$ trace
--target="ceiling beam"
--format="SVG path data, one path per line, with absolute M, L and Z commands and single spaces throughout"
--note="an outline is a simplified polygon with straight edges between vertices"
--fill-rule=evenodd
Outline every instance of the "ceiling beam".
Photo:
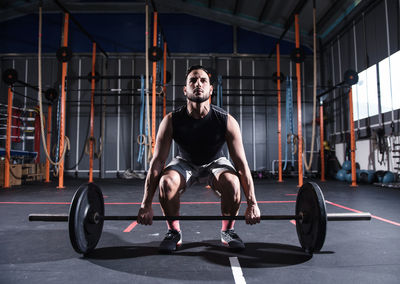
M 266 1 L 258 18 L 258 21 L 261 22 L 262 22 L 263 18 L 264 18 L 266 13 L 269 9 L 271 7 L 272 1 L 273 0 L 266 0 Z
M 317 20 L 316 27 L 317 31 L 322 31 L 322 30 L 327 23 L 331 20 L 334 15 L 335 15 L 343 9 L 343 5 L 346 0 L 336 0 L 338 1 L 333 1 L 333 3 L 329 8 L 318 21 Z M 307 33 L 310 35 L 314 34 L 312 29 Z
M 180 0 L 155 0 L 160 11 L 172 13 L 183 13 L 194 16 L 228 25 L 235 26 L 264 35 L 279 38 L 285 30 L 281 27 L 260 22 L 256 19 L 250 19 L 247 17 L 243 17 L 215 9 L 210 9 L 205 5 L 196 5 L 190 2 L 183 2 Z M 308 36 L 303 36 L 302 39 L 304 41 L 301 43 L 307 46 L 312 46 L 312 37 Z M 295 37 L 294 31 L 287 30 L 284 32 L 288 34 L 289 41 L 293 42 Z M 300 3 L 306 2 L 308 0 L 301 0 Z M 299 11 L 300 6 L 296 11 Z
M 307 2 L 307 0 L 299 0 L 298 4 L 296 6 L 292 11 L 290 15 L 287 19 L 284 26 L 284 30 L 280 36 L 278 40 L 271 50 L 269 54 L 269 57 L 271 57 L 273 53 L 274 53 L 276 48 L 276 44 L 280 43 L 280 42 L 284 37 L 288 31 L 291 26 L 293 25 L 295 17 L 295 15 L 300 13 L 304 7 Z
M 233 13 L 233 15 L 237 15 L 239 11 L 239 8 L 241 7 L 239 7 L 241 3 L 240 4 L 241 0 L 235 0 L 234 8 Z

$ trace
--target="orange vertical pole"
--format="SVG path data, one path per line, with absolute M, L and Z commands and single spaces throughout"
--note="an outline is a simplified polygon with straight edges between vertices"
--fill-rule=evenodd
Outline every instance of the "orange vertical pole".
M 9 188 L 10 186 L 10 161 L 11 141 L 11 135 L 12 107 L 13 93 L 10 85 L 8 88 L 8 100 L 7 115 L 7 119 L 6 140 L 6 151 L 5 155 L 4 180 L 4 188 Z
M 325 178 L 325 168 L 324 149 L 324 131 L 323 112 L 323 105 L 321 100 L 320 107 L 320 138 L 321 164 L 321 180 L 322 182 L 326 181 Z
M 355 152 L 355 137 L 354 128 L 353 109 L 352 90 L 351 86 L 350 88 L 349 93 L 349 102 L 350 122 L 350 129 L 351 149 L 351 166 L 352 180 L 351 187 L 357 187 L 356 178 L 356 171 Z
M 61 100 L 60 123 L 60 151 L 59 155 L 60 159 L 61 159 L 64 148 L 65 140 L 65 113 L 66 105 L 65 78 L 67 74 L 67 62 L 62 62 L 62 71 L 61 94 Z M 64 23 L 63 42 L 63 46 L 68 46 L 68 30 L 69 14 L 65 12 Z M 64 160 L 59 162 L 59 184 L 57 188 L 65 188 L 63 183 L 64 179 Z
M 154 153 L 155 142 L 156 136 L 156 76 L 157 62 L 153 62 L 152 83 L 152 144 L 152 153 Z M 153 46 L 156 47 L 157 45 L 157 30 L 158 18 L 158 14 L 157 12 L 153 12 Z
M 93 182 L 93 152 L 94 126 L 94 102 L 95 82 L 95 73 L 96 53 L 96 44 L 97 43 L 93 42 L 92 59 L 92 66 L 91 93 L 91 98 L 90 119 L 90 140 L 89 161 L 89 182 Z
M 301 187 L 303 184 L 303 169 L 302 154 L 303 148 L 302 127 L 302 123 L 301 100 L 301 63 L 296 63 L 297 90 L 297 113 L 298 135 L 298 187 Z M 300 48 L 300 34 L 299 29 L 298 14 L 296 14 L 295 17 L 295 24 L 296 44 L 296 48 Z
M 168 43 L 164 42 L 163 67 L 163 117 L 167 116 L 166 115 L 166 87 L 167 81 L 166 77 L 167 67 L 167 44 Z
M 52 114 L 52 106 L 50 105 L 48 106 L 47 125 L 47 135 L 46 140 L 47 148 L 47 152 L 50 153 L 51 143 L 51 130 L 52 122 L 51 124 Z M 50 162 L 48 158 L 46 158 L 45 171 L 45 182 L 50 182 Z
M 282 147 L 281 142 L 282 144 L 281 137 L 281 90 L 280 69 L 280 47 L 279 42 L 276 46 L 277 56 L 277 74 L 278 78 L 277 82 L 278 102 L 278 161 L 279 159 L 278 166 L 278 182 L 282 182 Z

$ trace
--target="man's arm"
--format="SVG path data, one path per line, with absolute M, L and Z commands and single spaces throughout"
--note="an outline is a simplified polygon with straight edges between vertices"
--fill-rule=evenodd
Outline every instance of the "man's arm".
M 143 198 L 139 212 L 137 222 L 140 224 L 151 225 L 153 216 L 152 203 L 163 170 L 168 157 L 172 140 L 172 114 L 170 113 L 163 119 L 159 127 L 156 140 L 154 154 L 152 159 L 150 163 L 150 167 L 146 178 Z
M 244 193 L 247 200 L 248 206 L 246 210 L 246 223 L 251 224 L 260 223 L 260 211 L 257 204 L 252 176 L 246 158 L 241 135 L 240 128 L 236 120 L 230 115 L 228 115 L 227 128 L 226 139 L 230 155 L 232 159 L 239 176 L 240 182 L 243 188 Z

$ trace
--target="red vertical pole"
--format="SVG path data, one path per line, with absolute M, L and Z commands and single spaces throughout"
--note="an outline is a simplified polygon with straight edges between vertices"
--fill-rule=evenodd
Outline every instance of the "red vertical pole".
M 67 62 L 62 62 L 62 72 L 61 95 L 61 100 L 60 123 L 60 148 L 59 158 L 61 159 L 64 148 L 65 140 L 65 115 L 66 103 L 65 80 L 67 73 Z M 64 23 L 63 46 L 67 46 L 68 42 L 68 32 L 69 14 L 65 12 Z M 57 188 L 65 188 L 63 183 L 64 179 L 64 159 L 59 164 L 59 184 Z
M 168 43 L 164 42 L 164 46 L 163 63 L 163 117 L 167 116 L 166 115 L 166 87 L 167 81 L 166 77 L 167 67 L 167 44 Z
M 356 178 L 356 171 L 355 152 L 355 137 L 354 128 L 353 109 L 352 90 L 351 86 L 350 88 L 349 93 L 349 110 L 350 116 L 350 129 L 351 149 L 351 166 L 352 180 L 351 187 L 357 187 Z
M 297 91 L 297 112 L 298 134 L 298 187 L 301 187 L 303 184 L 303 167 L 302 156 L 303 146 L 302 127 L 302 123 L 301 100 L 301 64 L 296 62 Z M 298 14 L 296 14 L 295 17 L 295 22 L 296 44 L 296 48 L 300 48 L 300 35 L 298 18 Z
M 281 127 L 281 92 L 280 63 L 280 47 L 279 42 L 276 46 L 277 56 L 277 74 L 278 78 L 277 83 L 278 103 L 278 182 L 282 182 L 282 154 Z
M 10 186 L 10 161 L 11 141 L 11 129 L 12 111 L 12 107 L 13 93 L 10 85 L 8 88 L 8 98 L 7 115 L 7 119 L 6 140 L 6 151 L 5 155 L 4 180 L 4 188 L 9 188 Z
M 321 182 L 327 181 L 325 179 L 325 168 L 324 149 L 324 131 L 323 112 L 323 105 L 321 101 L 320 108 L 320 148 L 321 154 L 320 152 L 321 158 Z
M 46 139 L 47 149 L 47 153 L 50 153 L 51 143 L 51 129 L 52 123 L 51 125 L 52 113 L 52 106 L 50 105 L 48 106 L 47 129 L 47 135 Z M 50 182 L 50 162 L 48 158 L 46 158 L 45 171 L 45 182 Z
M 152 155 L 154 152 L 155 143 L 156 135 L 156 76 L 157 62 L 153 62 L 152 83 L 152 144 L 151 142 L 152 150 Z M 153 16 L 153 46 L 156 47 L 157 45 L 157 31 L 158 17 L 158 13 L 154 11 Z
M 97 43 L 93 42 L 92 59 L 92 66 L 91 93 L 91 98 L 90 119 L 90 138 L 89 163 L 89 182 L 93 182 L 93 152 L 94 126 L 94 102 L 95 82 L 95 74 L 96 48 L 96 44 Z

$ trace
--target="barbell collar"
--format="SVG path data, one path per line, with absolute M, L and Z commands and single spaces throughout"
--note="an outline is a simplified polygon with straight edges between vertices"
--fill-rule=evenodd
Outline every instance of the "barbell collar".
M 365 221 L 371 220 L 371 216 L 372 217 L 370 213 L 328 213 L 327 216 L 328 221 L 358 221 L 367 220 Z

